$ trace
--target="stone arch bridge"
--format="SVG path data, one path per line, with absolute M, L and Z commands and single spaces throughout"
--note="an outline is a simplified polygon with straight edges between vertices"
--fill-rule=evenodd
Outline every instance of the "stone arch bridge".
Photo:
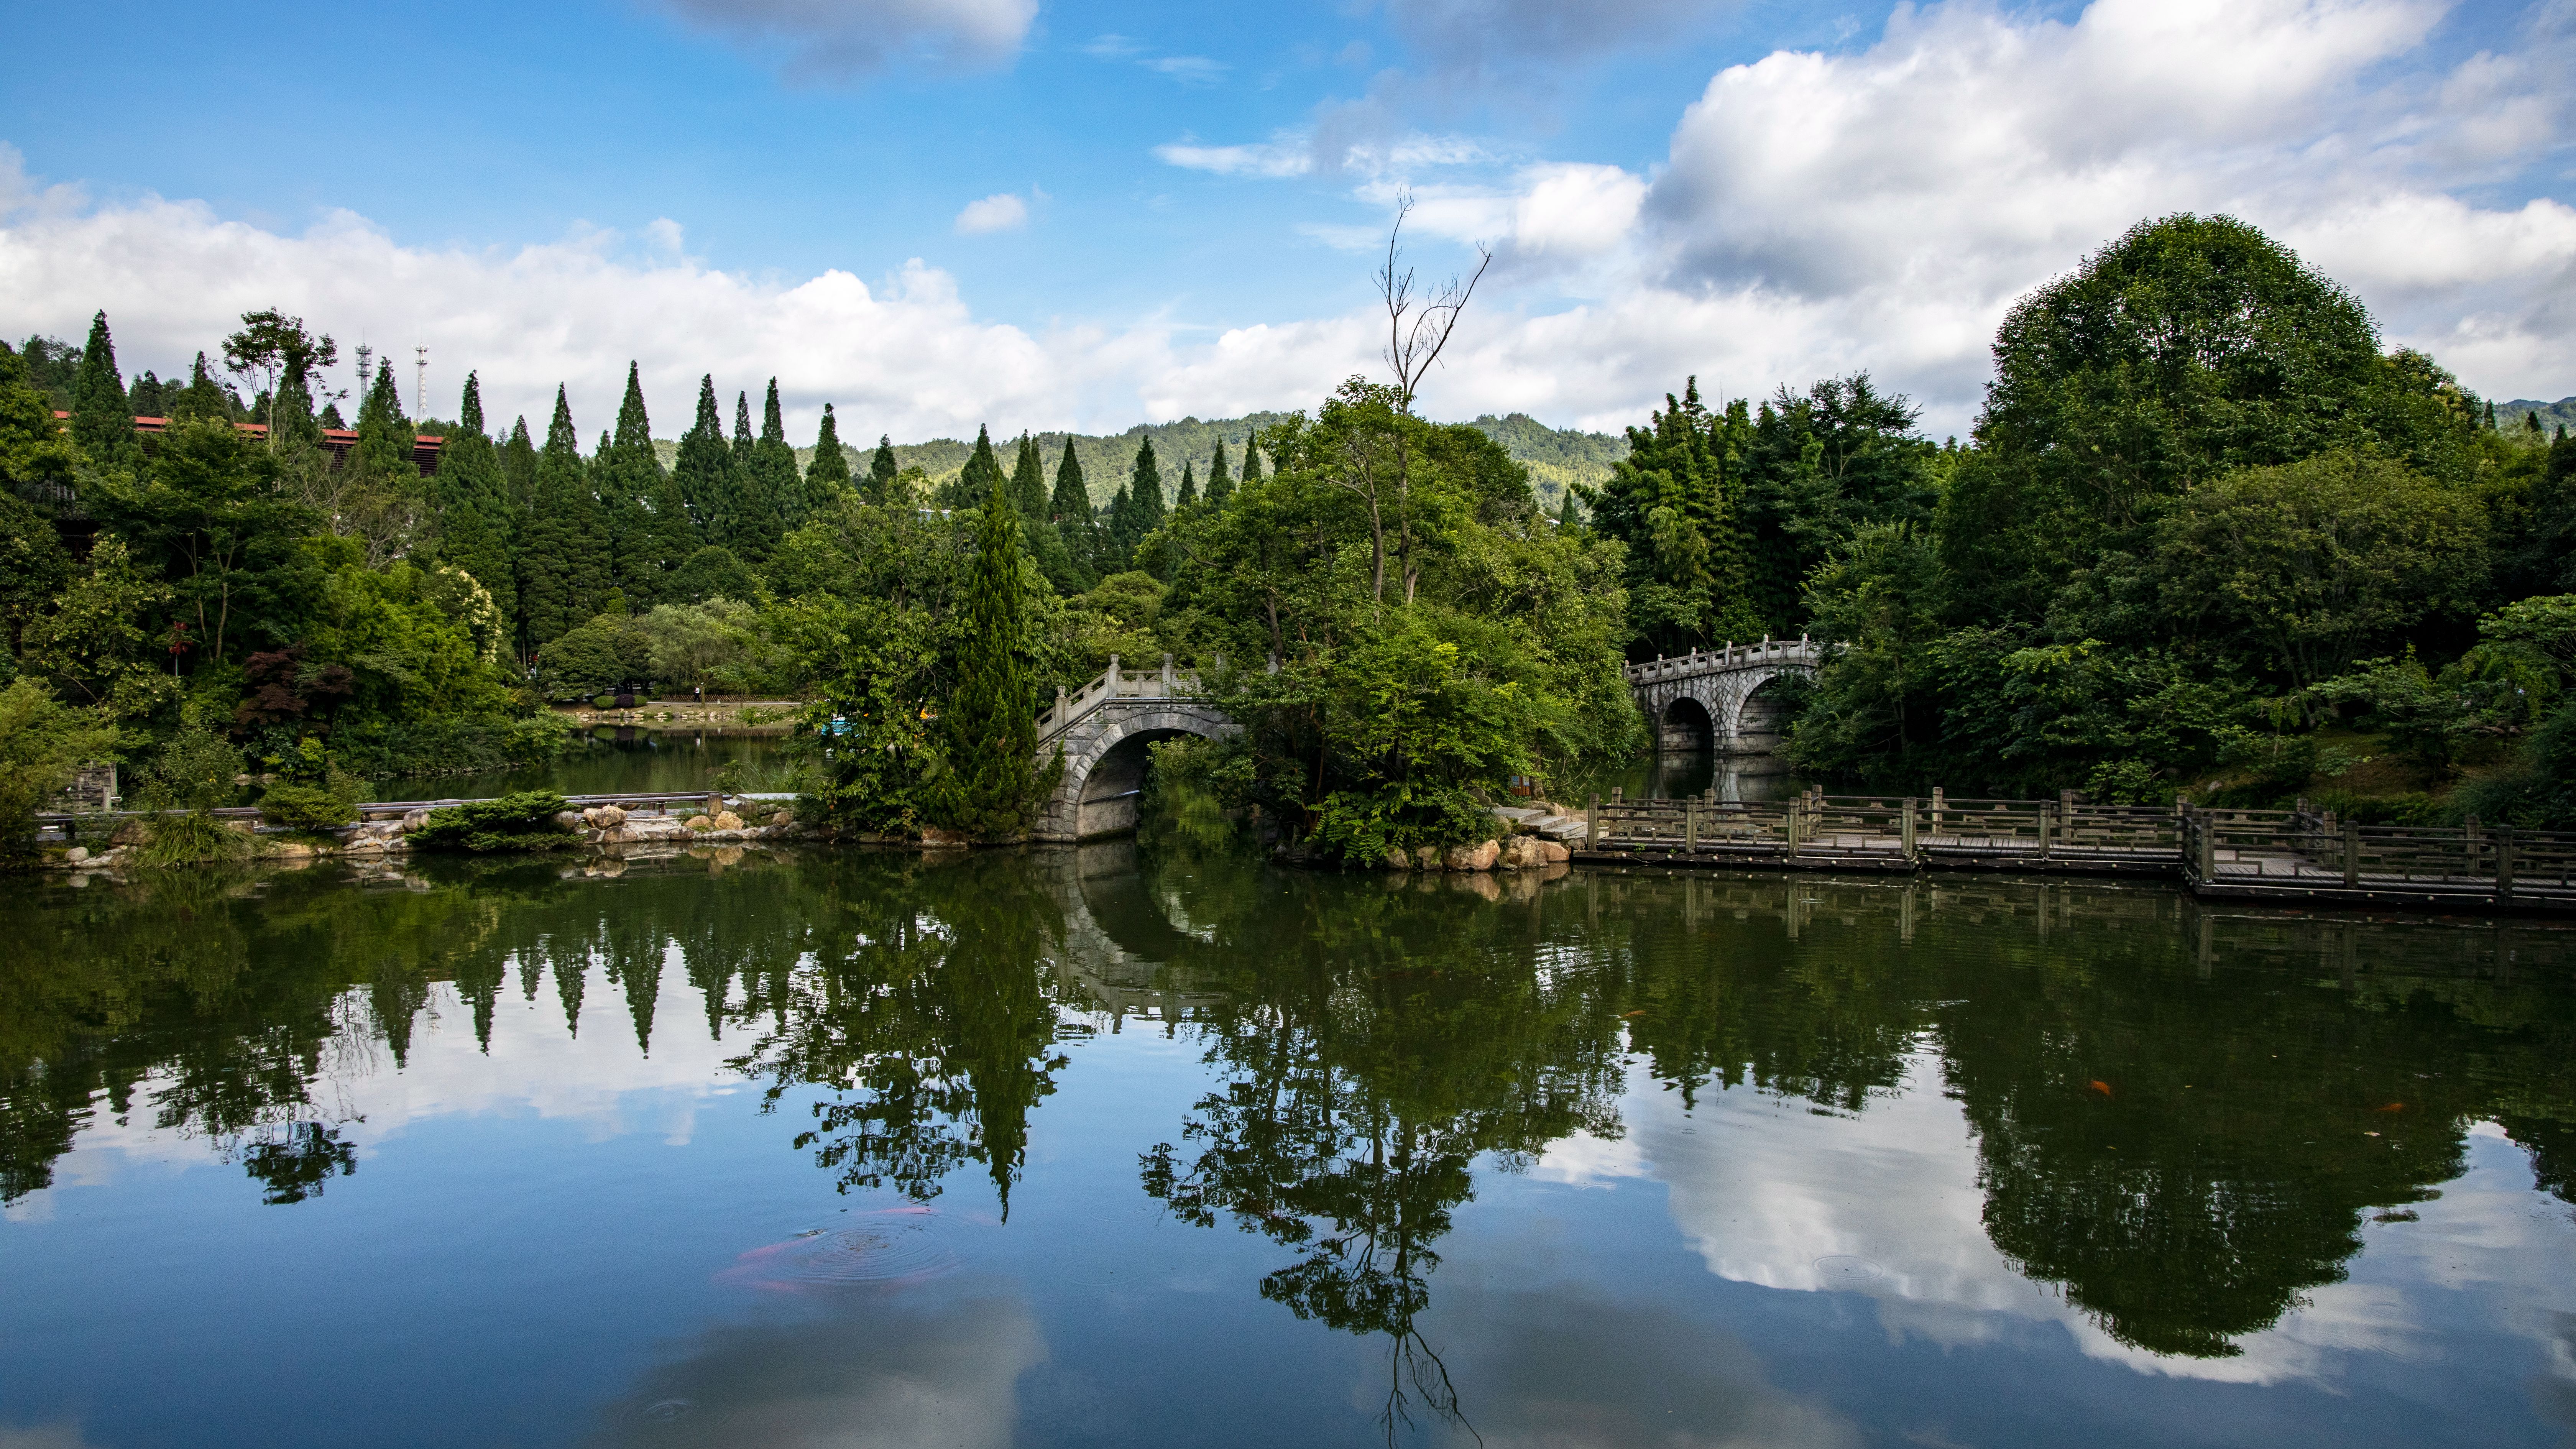
M 1063 750 L 1064 773 L 1032 830 L 1035 840 L 1069 843 L 1133 830 L 1151 743 L 1183 736 L 1217 738 L 1235 733 L 1240 727 L 1208 700 L 1197 672 L 1177 670 L 1167 654 L 1159 672 L 1123 669 L 1114 655 L 1106 672 L 1072 693 L 1059 688 L 1054 705 L 1038 719 L 1037 742 L 1041 766 Z
M 1723 754 L 1769 754 L 1778 747 L 1788 717 L 1780 692 L 1769 687 L 1785 677 L 1812 677 L 1832 647 L 1803 638 L 1797 641 L 1763 641 L 1624 666 L 1638 704 L 1655 727 L 1658 751 L 1713 751 Z

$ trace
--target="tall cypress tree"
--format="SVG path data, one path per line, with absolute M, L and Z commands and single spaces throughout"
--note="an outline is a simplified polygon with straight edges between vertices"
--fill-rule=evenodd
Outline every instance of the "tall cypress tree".
M 1247 485 L 1259 481 L 1262 475 L 1260 458 L 1257 449 L 1248 437 L 1244 447 L 1244 455 L 1239 480 L 1240 484 Z
M 516 571 L 511 554 L 506 481 L 502 474 L 499 455 L 487 433 L 477 374 L 469 372 L 460 403 L 457 425 L 441 443 L 438 471 L 430 481 L 439 506 L 443 558 L 481 582 L 504 620 L 516 619 Z
M 143 461 L 130 403 L 117 367 L 109 325 L 102 309 L 95 315 L 73 379 L 70 430 L 76 443 L 91 462 L 101 467 L 136 467 Z
M 163 385 L 154 371 L 148 369 L 135 379 L 128 390 L 128 406 L 136 418 L 150 417 L 167 419 L 170 415 Z
M 1234 487 L 1228 475 L 1228 460 L 1224 443 L 1220 438 L 1215 447 L 1204 495 L 1211 508 L 1221 508 Z
M 726 542 L 740 557 L 756 565 L 769 559 L 781 534 L 781 522 L 801 490 L 793 448 L 785 438 L 777 378 L 768 381 L 761 432 L 742 482 L 740 509 L 727 535 L 717 541 Z
M 1071 438 L 1066 437 L 1049 506 L 1050 519 L 1076 571 L 1074 592 L 1094 586 L 1100 573 L 1101 545 L 1097 519 L 1087 491 L 1087 483 Z
M 175 417 L 232 419 L 233 407 L 222 386 L 212 378 L 206 354 L 201 351 L 195 355 L 189 383 L 171 404 Z
M 522 649 L 530 652 L 592 617 L 610 588 L 603 524 L 593 498 L 589 470 L 578 451 L 578 437 L 564 389 L 560 385 L 544 449 L 534 459 L 532 501 L 519 552 L 519 582 Z M 514 441 L 524 441 L 524 426 Z
M 826 403 L 822 417 L 814 452 L 806 470 L 802 495 L 793 514 L 782 522 L 790 529 L 801 525 L 815 512 L 851 491 L 852 475 L 847 456 L 838 434 L 833 405 Z
M 1167 516 L 1157 461 L 1150 436 L 1142 439 L 1133 469 L 1130 485 L 1133 536 L 1125 541 L 1130 550 L 1148 533 L 1161 526 Z
M 1041 455 L 1031 436 L 1024 432 L 1017 445 L 1014 467 L 1010 477 L 1009 494 L 1014 509 L 1024 520 L 1044 522 L 1047 516 L 1048 492 Z
M 1062 766 L 1041 770 L 1036 763 L 1034 640 L 1029 580 L 1021 552 L 1022 525 L 997 477 L 986 484 L 975 532 L 977 551 L 961 604 L 954 691 L 942 705 L 937 724 L 947 768 L 930 797 L 936 823 L 980 840 L 1024 838 L 1039 804 L 1053 786 Z
M 682 501 L 665 473 L 652 444 L 649 417 L 641 390 L 639 368 L 632 363 L 613 438 L 597 463 L 597 490 L 610 527 L 615 581 L 630 611 L 645 611 L 660 601 L 662 578 L 682 565 L 701 543 Z
M 728 506 L 735 487 L 735 457 L 726 442 L 711 374 L 703 376 L 694 422 L 681 439 L 672 472 L 682 500 L 699 532 L 713 537 L 717 532 L 716 517 Z
M 538 457 L 525 419 L 522 414 L 516 420 L 509 436 L 500 449 L 500 462 L 510 514 L 514 519 L 524 519 L 534 504 Z
M 1184 473 L 1174 505 L 1175 509 L 1185 509 L 1194 506 L 1199 499 L 1193 464 L 1185 459 Z
M 1088 586 L 1083 580 L 1087 570 L 1068 548 L 1048 516 L 1048 497 L 1042 457 L 1032 437 L 1025 432 L 1017 444 L 1014 468 L 1007 489 L 1015 513 L 1021 517 L 1027 552 L 1042 577 L 1058 592 L 1071 594 Z
M 1122 482 L 1102 511 L 1097 572 L 1104 576 L 1126 571 L 1130 567 L 1136 542 L 1141 536 L 1130 484 Z
M 985 498 L 1002 487 L 1005 481 L 990 441 L 988 428 L 980 427 L 977 441 L 957 480 L 948 491 L 949 496 L 945 506 L 956 509 L 980 506 Z
M 894 500 L 894 485 L 900 471 L 888 435 L 881 435 L 880 442 L 871 460 L 867 489 L 868 501 L 883 504 Z

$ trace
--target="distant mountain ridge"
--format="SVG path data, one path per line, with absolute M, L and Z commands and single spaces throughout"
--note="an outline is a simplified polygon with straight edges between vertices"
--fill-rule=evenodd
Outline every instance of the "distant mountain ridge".
M 2545 403 L 2527 399 L 2494 403 L 2498 428 L 2522 427 L 2524 415 L 2537 413 L 2544 431 L 2554 434 L 2561 427 L 2576 428 L 2576 396 L 2571 396 L 2554 403 Z
M 1231 472 L 1239 476 L 1244 442 L 1252 433 L 1286 419 L 1286 412 L 1258 412 L 1233 418 L 1202 420 L 1193 416 L 1163 424 L 1138 424 L 1116 435 L 1070 435 L 1094 504 L 1105 504 L 1129 476 L 1140 442 L 1152 438 L 1168 503 L 1185 462 L 1192 464 L 1203 483 L 1216 444 L 1224 442 Z M 1522 413 L 1499 417 L 1484 415 L 1472 421 L 1527 467 L 1543 507 L 1555 507 L 1569 483 L 1595 484 L 1610 477 L 1614 464 L 1629 453 L 1625 437 L 1548 427 Z M 957 476 L 972 451 L 972 440 L 942 439 L 893 445 L 899 466 L 921 468 L 934 483 Z M 1068 435 L 1060 431 L 1035 434 L 1051 484 Z M 875 441 L 844 437 L 855 472 L 864 472 L 875 449 Z M 1009 448 L 1019 435 L 994 435 L 1006 471 L 1010 466 Z M 800 468 L 810 462 L 811 448 L 798 449 Z M 1273 466 L 1265 456 L 1265 473 Z

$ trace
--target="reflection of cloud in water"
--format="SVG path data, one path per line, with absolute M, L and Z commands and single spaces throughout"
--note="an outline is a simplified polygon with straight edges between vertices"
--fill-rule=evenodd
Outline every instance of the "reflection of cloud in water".
M 1855 1427 L 1822 1405 L 1794 1398 L 1766 1380 L 1761 1359 L 1739 1338 L 1657 1307 L 1624 1305 L 1576 1292 L 1493 1292 L 1445 1290 L 1424 1329 L 1444 1356 L 1469 1426 L 1453 1436 L 1462 1445 L 1481 1437 L 1485 1449 L 1584 1449 L 1652 1445 L 1675 1449 L 1757 1449 L 1757 1445 L 1828 1449 L 1862 1442 Z
M 2318 1287 L 2271 1328 L 2238 1339 L 2241 1356 L 2211 1360 L 2159 1355 L 2116 1340 L 2051 1285 L 2026 1278 L 1992 1245 L 1984 1226 L 1976 1143 L 1958 1104 L 1941 1094 L 1939 1061 L 1922 1055 L 1908 1062 L 1908 1086 L 1855 1116 L 1814 1114 L 1805 1103 L 1740 1088 L 1705 1097 L 1691 1118 L 1652 1082 L 1640 1083 L 1621 1106 L 1644 1171 L 1668 1185 L 1671 1216 L 1714 1274 L 1781 1290 L 1850 1292 L 1872 1298 L 1890 1340 L 1912 1338 L 1947 1346 L 2000 1342 L 2033 1347 L 2058 1325 L 2087 1356 L 2179 1377 L 2262 1383 L 2333 1376 L 2351 1353 L 2429 1359 L 2455 1310 L 2431 1301 L 2446 1290 L 2467 1289 L 2498 1302 L 2501 1332 L 2547 1341 L 2546 1305 L 2576 1301 L 2576 1231 L 2563 1212 L 2536 1212 L 2527 1160 L 2490 1125 L 2471 1129 L 2469 1171 L 2417 1208 L 2421 1222 L 2364 1226 L 2365 1253 L 2347 1263 L 2348 1280 Z M 1637 1170 L 1625 1156 L 1595 1150 L 1543 1157 L 1533 1174 L 1578 1181 L 1588 1168 L 1616 1178 Z
M 63 1424 L 18 1428 L 0 1426 L 0 1449 L 88 1449 L 87 1441 L 74 1424 Z
M 1018 1412 L 1014 1384 L 1046 1355 L 1039 1329 L 1021 1301 L 998 1291 L 945 1291 L 935 1301 L 892 1290 L 857 1288 L 825 1295 L 820 1312 L 783 1312 L 709 1328 L 682 1346 L 679 1355 L 643 1374 L 635 1391 L 606 1410 L 606 1424 L 586 1442 L 595 1446 L 739 1446 L 743 1449 L 974 1449 L 1011 1444 Z
M 529 1001 L 504 991 L 488 1054 L 475 1039 L 472 1010 L 447 982 L 435 984 L 413 1029 L 407 1066 L 398 1069 L 379 1043 L 356 1042 L 314 1085 L 309 1115 L 334 1123 L 365 1159 L 414 1122 L 469 1116 L 527 1117 L 576 1124 L 589 1142 L 650 1131 L 673 1147 L 688 1144 L 703 1103 L 744 1090 L 725 1064 L 741 1044 L 709 1039 L 702 994 L 678 979 L 678 964 L 667 965 L 655 1019 L 685 1029 L 657 1031 L 649 1056 L 638 1047 L 625 1001 L 603 992 L 596 971 L 577 1037 L 568 1030 L 557 996 L 550 988 Z M 151 1107 L 141 1105 L 122 1123 L 109 1111 L 95 1109 L 55 1172 L 59 1186 L 103 1186 L 138 1171 L 165 1173 L 215 1160 L 218 1143 L 153 1126 Z M 149 1101 L 162 1079 L 147 1077 L 137 1096 Z

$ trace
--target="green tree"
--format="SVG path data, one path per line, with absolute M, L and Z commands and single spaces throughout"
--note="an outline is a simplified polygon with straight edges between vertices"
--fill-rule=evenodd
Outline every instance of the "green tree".
M 1952 571 L 1984 581 L 1979 594 L 1993 609 L 2036 620 L 2068 576 L 2108 549 L 2144 552 L 2143 530 L 2193 487 L 2239 469 L 2280 466 L 2332 448 L 2376 449 L 2438 476 L 2451 472 L 2467 420 L 2452 421 L 2440 398 L 2446 382 L 2419 360 L 2380 356 L 2376 327 L 2358 299 L 2255 228 L 2232 218 L 2177 215 L 2141 223 L 2074 271 L 2026 297 L 2008 314 L 1994 345 L 1995 377 L 1976 427 L 1977 449 L 1958 468 L 1943 506 L 1941 535 Z
M 1215 445 L 1204 495 L 1210 507 L 1222 507 L 1234 486 L 1229 474 L 1227 456 L 1223 440 L 1219 439 Z
M 815 448 L 804 477 L 804 489 L 790 515 L 782 519 L 782 532 L 800 526 L 813 514 L 852 489 L 852 473 L 847 454 L 839 437 L 832 403 L 825 403 Z
M 868 487 L 869 501 L 884 504 L 892 501 L 892 487 L 900 471 L 888 436 L 881 434 L 880 443 L 871 458 Z
M 50 398 L 35 385 L 24 357 L 17 353 L 0 348 L 0 483 L 21 499 L 51 515 L 73 504 L 80 450 L 54 418 Z
M 1194 508 L 1200 499 L 1192 462 L 1185 460 L 1183 477 L 1174 504 L 1175 509 Z
M 534 494 L 519 559 L 523 649 L 530 653 L 600 611 L 613 587 L 611 539 L 592 490 L 590 470 L 578 451 L 578 436 L 564 388 L 560 384 L 546 443 L 535 459 Z
M 946 765 L 931 802 L 934 822 L 977 839 L 1010 839 L 1026 836 L 1038 808 L 1062 771 L 1061 761 L 1042 769 L 1035 760 L 1036 695 L 1029 570 L 1021 551 L 1021 523 L 996 477 L 986 485 L 975 533 L 975 556 L 959 605 L 959 640 L 954 689 L 939 711 L 938 734 Z
M 1066 436 L 1047 513 L 1063 545 L 1071 571 L 1071 590 L 1060 584 L 1059 590 L 1070 593 L 1085 590 L 1099 578 L 1099 559 L 1102 546 L 1097 521 L 1071 435 Z
M 731 506 L 736 487 L 736 463 L 732 450 L 727 446 L 711 375 L 703 375 L 695 419 L 690 429 L 681 437 L 673 474 L 683 500 L 700 534 L 713 538 L 722 529 L 718 516 Z
M 140 741 L 142 725 L 176 697 L 180 687 L 155 631 L 174 592 L 156 576 L 137 566 L 122 538 L 111 534 L 99 538 L 86 563 L 48 612 L 37 615 L 25 626 L 23 668 L 74 706 L 95 710 Z
M 1131 512 L 1128 536 L 1120 540 L 1130 551 L 1148 534 L 1161 526 L 1167 513 L 1157 460 L 1150 435 L 1141 440 L 1127 488 Z
M 801 486 L 792 448 L 785 438 L 777 378 L 768 381 L 761 431 L 741 480 L 740 499 L 726 535 L 722 539 L 741 557 L 755 566 L 765 562 L 777 545 L 786 516 L 795 509 Z
M 103 468 L 134 468 L 142 463 L 142 449 L 133 425 L 133 413 L 117 368 L 109 326 L 103 310 L 95 314 L 73 384 L 70 431 L 74 441 L 94 464 Z
M 477 373 L 469 372 L 460 402 L 458 421 L 441 442 L 438 471 L 430 480 L 442 534 L 440 555 L 471 576 L 488 591 L 501 616 L 515 623 L 518 618 L 516 561 L 512 549 L 514 512 L 500 454 L 487 432 Z
M 166 432 L 144 476 L 107 483 L 98 493 L 94 511 L 133 549 L 137 561 L 169 583 L 176 593 L 177 621 L 185 624 L 193 663 L 228 662 L 251 647 L 274 647 L 291 641 L 310 605 L 314 583 L 300 541 L 321 523 L 307 506 L 284 496 L 277 487 L 278 461 L 227 422 L 208 419 L 183 422 Z
M 213 378 L 206 354 L 200 350 L 193 359 L 190 380 L 184 389 L 173 388 L 169 414 L 174 418 L 213 417 L 231 421 L 238 419 L 240 411 L 238 399 Z
M 691 524 L 686 505 L 671 485 L 654 450 L 638 366 L 632 361 L 612 440 L 604 444 L 594 461 L 594 486 L 610 541 L 614 583 L 631 608 L 648 608 L 660 598 L 661 577 L 684 562 L 702 542 Z
M 22 677 L 0 688 L 0 865 L 23 862 L 35 853 L 36 815 L 52 795 L 69 784 L 78 765 L 103 756 L 114 746 L 114 731 L 88 711 L 66 707 L 38 682 Z
M 958 511 L 981 507 L 986 498 L 1005 489 L 1006 481 L 990 441 L 988 428 L 979 427 L 977 440 L 958 477 L 950 483 L 942 485 L 938 506 Z

